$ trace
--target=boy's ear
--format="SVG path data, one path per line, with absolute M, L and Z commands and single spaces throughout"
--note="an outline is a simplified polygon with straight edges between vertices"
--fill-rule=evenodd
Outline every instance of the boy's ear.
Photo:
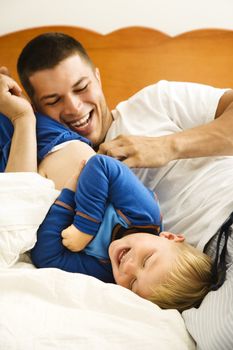
M 176 242 L 182 242 L 186 239 L 185 238 L 183 234 L 177 234 L 177 235 L 173 233 L 169 232 L 164 232 L 166 231 L 160 233 L 160 237 L 163 237 L 170 240 L 174 240 Z

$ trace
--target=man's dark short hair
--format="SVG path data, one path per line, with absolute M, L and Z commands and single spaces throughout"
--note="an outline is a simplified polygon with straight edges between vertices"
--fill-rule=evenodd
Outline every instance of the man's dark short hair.
M 63 60 L 75 54 L 77 54 L 89 64 L 94 67 L 93 63 L 81 43 L 74 38 L 70 36 L 63 33 L 52 32 L 48 32 L 40 35 L 29 41 L 23 49 L 18 59 L 17 65 L 17 69 L 19 77 L 24 88 L 30 98 L 33 99 L 34 91 L 32 86 L 28 78 L 34 73 L 41 70 L 53 68 L 57 65 Z

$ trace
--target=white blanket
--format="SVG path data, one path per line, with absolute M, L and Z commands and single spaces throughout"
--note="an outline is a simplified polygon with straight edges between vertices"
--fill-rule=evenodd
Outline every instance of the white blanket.
M 92 277 L 79 274 L 68 273 L 57 269 L 35 269 L 32 264 L 19 262 L 13 264 L 18 258 L 21 253 L 31 248 L 35 241 L 37 228 L 57 194 L 51 182 L 46 180 L 35 174 L 1 174 L 0 179 L 0 199 L 2 206 L 0 213 L 0 253 L 1 257 L 0 278 L 0 350 L 32 350 L 120 349 L 124 350 L 128 349 L 191 350 L 195 349 L 194 344 L 187 332 L 182 318 L 176 310 L 162 310 L 152 303 L 141 298 L 125 288 L 116 285 L 104 283 Z
M 36 241 L 36 232 L 40 224 L 43 220 L 49 208 L 59 193 L 59 191 L 55 190 L 53 182 L 44 178 L 37 174 L 33 173 L 0 173 L 0 203 L 1 207 L 0 212 L 0 267 L 12 266 L 18 259 L 19 255 L 32 248 Z

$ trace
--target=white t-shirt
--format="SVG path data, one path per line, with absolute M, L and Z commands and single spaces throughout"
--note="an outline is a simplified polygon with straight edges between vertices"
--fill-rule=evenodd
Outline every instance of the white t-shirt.
M 157 193 L 164 218 L 164 229 L 172 232 L 185 234 L 188 242 L 203 249 L 208 240 L 213 236 L 224 221 L 233 210 L 233 157 L 210 157 L 172 161 L 168 165 L 158 169 L 133 169 L 142 182 Z M 147 87 L 137 93 L 128 100 L 120 103 L 113 112 L 114 120 L 107 134 L 106 141 L 113 139 L 120 134 L 154 136 L 159 136 L 177 132 L 210 122 L 214 119 L 219 100 L 226 90 L 199 84 L 161 81 L 156 84 Z

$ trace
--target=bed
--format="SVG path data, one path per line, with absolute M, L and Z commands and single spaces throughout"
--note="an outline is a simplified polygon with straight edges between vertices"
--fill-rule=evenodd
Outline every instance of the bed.
M 104 283 L 92 277 L 64 272 L 57 269 L 37 269 L 31 264 L 28 252 L 35 243 L 37 229 L 51 204 L 58 194 L 52 182 L 32 173 L 0 174 L 0 200 L 1 204 L 0 216 L 0 349 L 19 350 L 36 349 L 40 350 L 75 349 L 152 349 L 195 350 L 195 344 L 187 332 L 181 315 L 175 310 L 164 310 L 119 286 Z M 0 37 L 0 66 L 4 65 L 8 67 L 13 77 L 18 81 L 16 70 L 16 60 L 21 49 L 29 39 L 41 33 L 51 31 L 60 31 L 74 36 L 84 44 L 94 62 L 100 69 L 104 90 L 111 108 L 143 87 L 161 79 L 199 82 L 221 87 L 233 87 L 233 31 L 212 29 L 206 30 L 198 30 L 171 37 L 153 29 L 138 27 L 125 28 L 103 35 L 82 28 L 66 26 L 51 26 L 23 30 L 5 35 Z

